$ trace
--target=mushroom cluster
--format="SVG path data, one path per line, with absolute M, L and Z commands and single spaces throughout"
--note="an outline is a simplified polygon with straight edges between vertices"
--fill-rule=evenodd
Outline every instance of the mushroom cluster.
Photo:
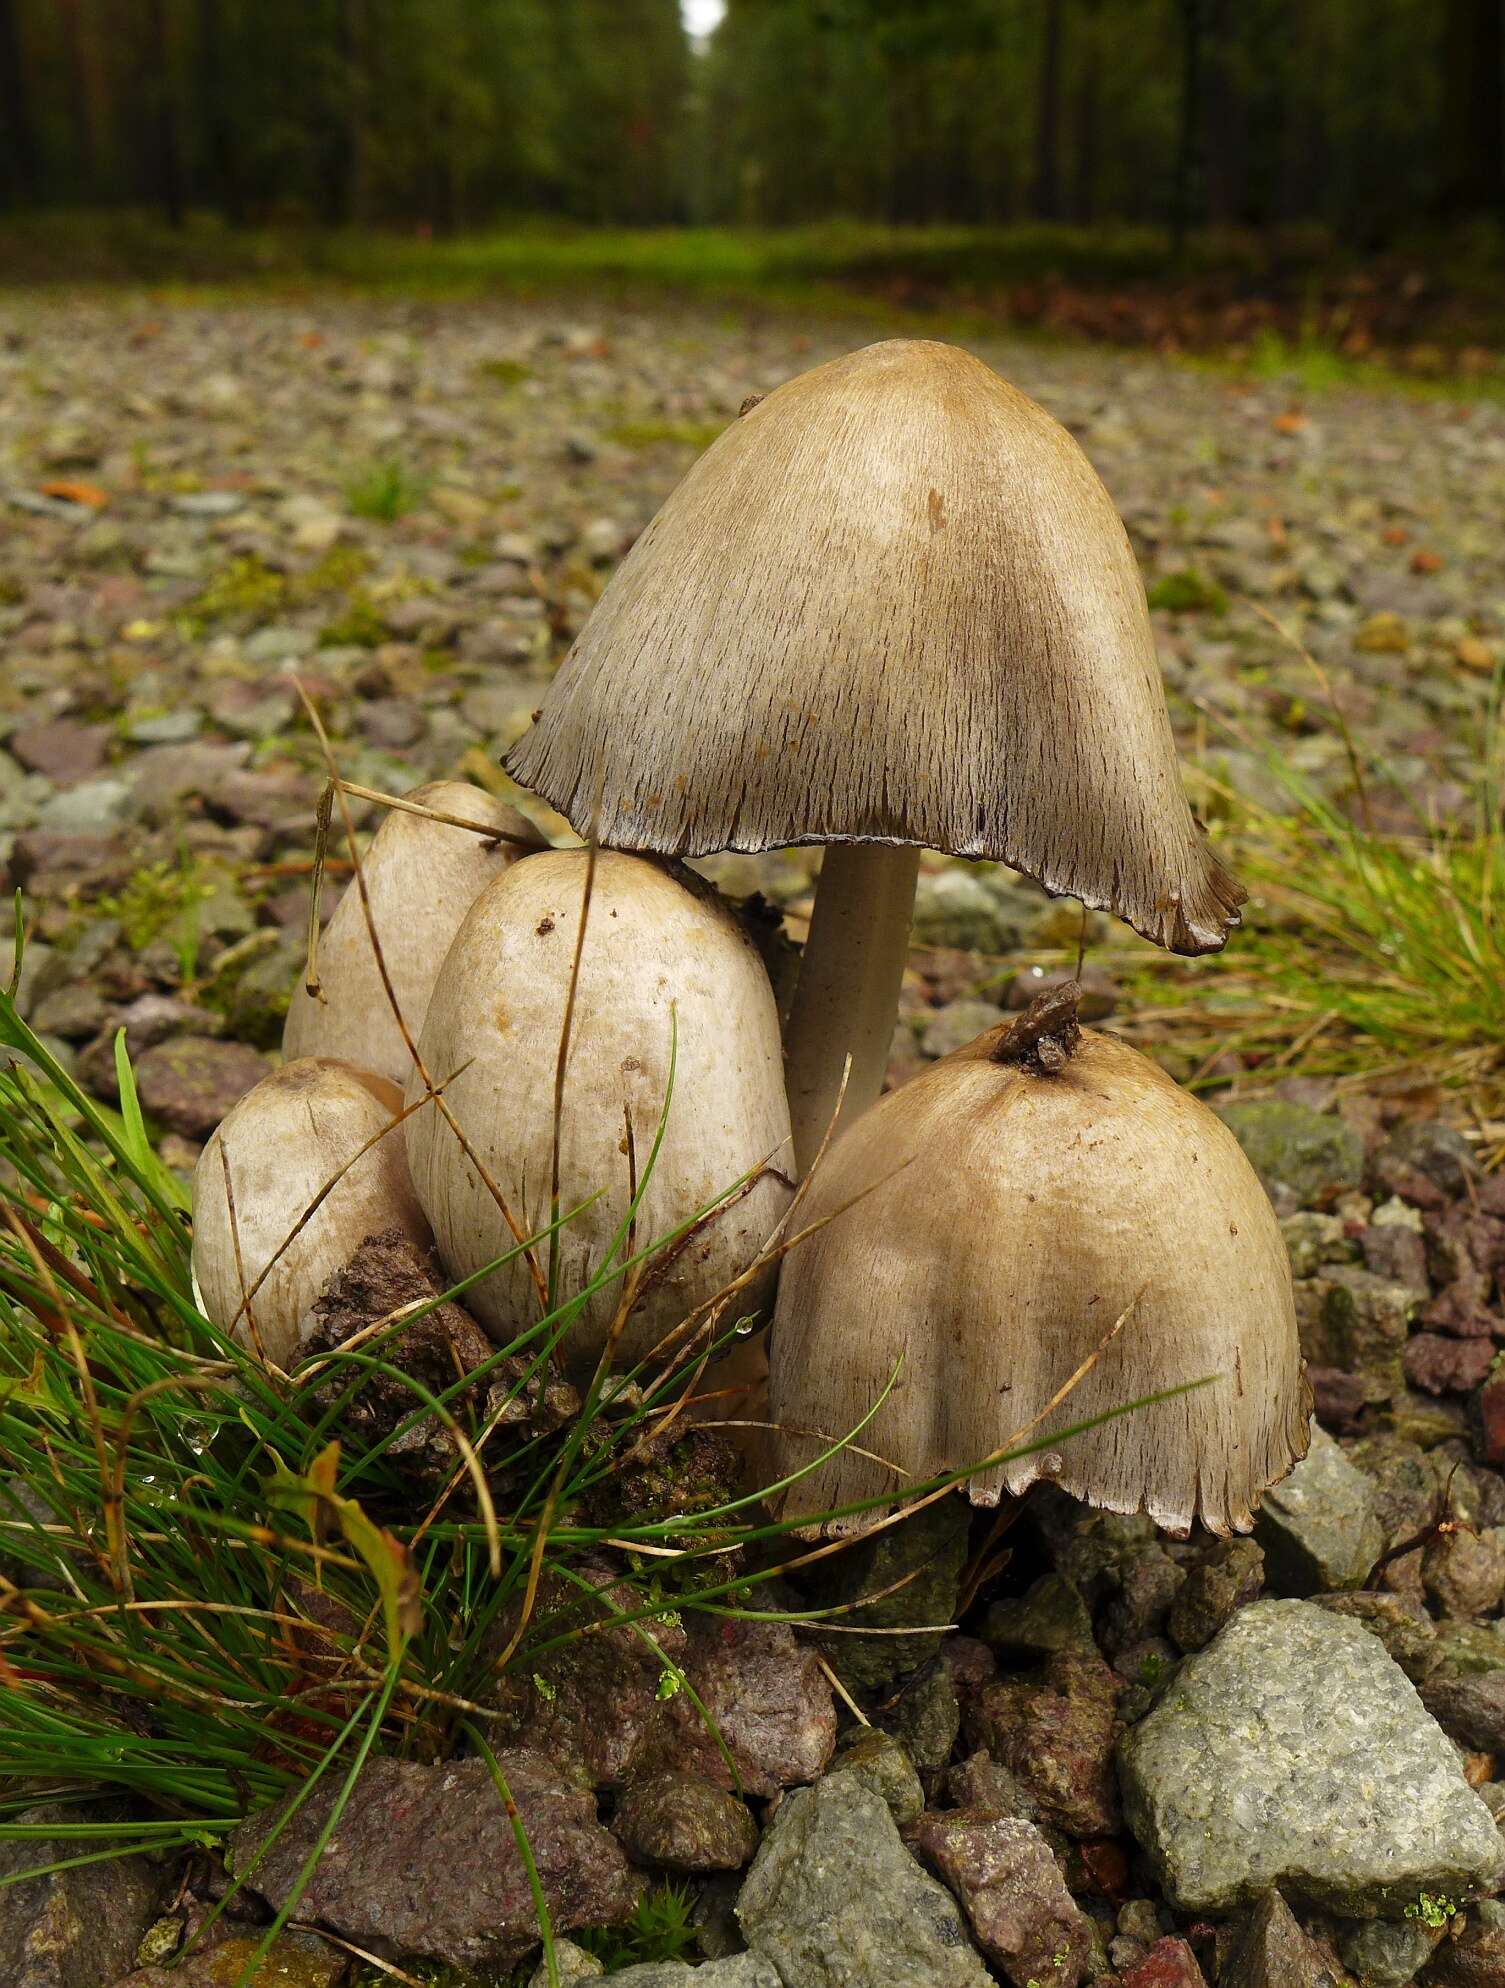
M 669 497 L 614 576 L 506 767 L 574 826 L 585 847 L 546 848 L 524 819 L 473 787 L 422 788 L 378 833 L 324 940 L 322 981 L 294 997 L 282 1069 L 233 1112 L 201 1160 L 196 1267 L 210 1314 L 280 1363 L 297 1354 L 317 1285 L 366 1223 L 420 1233 L 493 1339 L 510 1342 L 569 1294 L 562 1359 L 576 1379 L 672 1357 L 772 1311 L 768 1502 L 802 1526 L 858 1530 L 917 1486 L 951 1475 L 981 1504 L 1048 1476 L 1089 1501 L 1174 1527 L 1246 1528 L 1262 1493 L 1304 1453 L 1309 1413 L 1284 1246 L 1255 1176 L 1217 1118 L 1121 1041 L 1080 1029 L 1070 988 L 882 1098 L 922 850 L 999 861 L 1183 954 L 1220 948 L 1243 898 L 1187 807 L 1134 554 L 1109 496 L 1071 435 L 976 358 L 948 344 L 897 339 L 848 354 L 751 400 Z M 784 1042 L 763 960 L 735 909 L 683 865 L 696 856 L 823 844 L 821 873 Z

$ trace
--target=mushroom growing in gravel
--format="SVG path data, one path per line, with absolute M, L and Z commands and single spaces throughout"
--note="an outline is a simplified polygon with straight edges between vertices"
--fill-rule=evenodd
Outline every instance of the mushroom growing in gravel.
M 694 465 L 615 574 L 507 767 L 604 845 L 685 856 L 805 843 L 828 844 L 787 1041 L 796 1156 L 807 1167 L 834 1111 L 846 1054 L 853 1058 L 844 1115 L 855 1118 L 880 1092 L 907 949 L 920 848 L 1004 861 L 1056 892 L 1115 912 L 1156 943 L 1191 954 L 1221 947 L 1244 894 L 1207 848 L 1182 792 L 1142 583 L 1121 521 L 1085 455 L 1065 429 L 968 352 L 932 341 L 894 340 L 859 350 L 789 381 L 743 412 Z
M 787 1207 L 789 1125 L 774 999 L 753 941 L 708 885 L 639 858 L 602 851 L 596 858 L 561 1098 L 559 1204 L 564 1212 L 597 1197 L 558 1232 L 558 1289 L 573 1297 L 591 1281 L 628 1211 L 633 1176 L 643 1180 L 675 1068 L 665 1134 L 635 1222 L 638 1249 L 671 1233 L 765 1162 L 771 1163 L 649 1275 L 620 1342 L 623 1360 L 634 1360 L 752 1264 Z M 525 1232 L 537 1233 L 550 1221 L 557 1065 L 587 876 L 587 852 L 561 849 L 527 857 L 486 889 L 460 926 L 431 999 L 420 1052 L 460 1126 Z M 493 1195 L 432 1103 L 405 1124 L 412 1178 L 450 1276 L 467 1277 L 512 1248 L 512 1235 Z M 538 1294 L 526 1265 L 518 1259 L 471 1286 L 464 1301 L 500 1342 L 509 1340 L 539 1317 Z M 622 1291 L 617 1279 L 589 1299 L 562 1352 L 567 1369 L 589 1376 L 604 1344 Z M 771 1272 L 738 1293 L 725 1326 L 768 1302 Z M 415 1073 L 408 1102 L 423 1095 Z
M 271 1072 L 236 1104 L 204 1147 L 194 1177 L 193 1268 L 205 1314 L 219 1327 L 283 1368 L 296 1358 L 305 1319 L 331 1276 L 347 1264 L 367 1235 L 394 1228 L 424 1249 L 432 1240 L 408 1176 L 402 1131 L 394 1126 L 402 1095 L 389 1081 L 333 1059 L 302 1058 Z
M 973 1504 L 993 1504 L 1045 1477 L 1100 1509 L 1147 1513 L 1165 1529 L 1247 1530 L 1261 1495 L 1307 1451 L 1310 1401 L 1297 1335 L 1288 1253 L 1268 1198 L 1233 1135 L 1208 1108 L 1121 1040 L 1078 1028 L 1071 986 L 1053 992 L 879 1101 L 830 1151 L 800 1212 L 800 1227 L 831 1218 L 792 1250 L 783 1267 L 774 1331 L 772 1398 L 774 1479 L 800 1468 L 862 1422 L 896 1371 L 894 1388 L 861 1433 L 780 1497 L 781 1516 L 801 1517 L 867 1498 L 898 1498 L 911 1485 L 1186 1383 L 1208 1382 L 972 1476 L 964 1486 Z M 874 1512 L 832 1527 L 860 1531 Z M 1087 1369 L 1053 1409 L 1050 1404 L 1085 1364 Z
M 379 828 L 361 861 L 369 908 L 393 989 L 415 1042 L 419 1036 L 437 972 L 461 919 L 484 887 L 521 855 L 542 845 L 539 834 L 521 813 L 470 783 L 441 781 L 422 786 L 403 798 L 428 814 L 393 808 Z M 290 1003 L 283 1039 L 285 1057 L 335 1056 L 404 1085 L 411 1067 L 411 1058 L 382 982 L 358 885 L 351 881 L 319 942 L 318 959 L 322 996 L 311 995 L 300 982 Z M 442 813 L 478 824 L 487 834 L 431 818 Z

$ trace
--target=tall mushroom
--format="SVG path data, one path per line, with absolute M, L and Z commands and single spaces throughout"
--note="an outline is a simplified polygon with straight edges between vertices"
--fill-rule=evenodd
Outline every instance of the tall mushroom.
M 291 1000 L 282 1040 L 285 1057 L 323 1056 L 345 1059 L 403 1086 L 411 1069 L 411 1057 L 384 987 L 369 933 L 374 926 L 394 992 L 415 1042 L 421 1031 L 435 977 L 460 921 L 481 891 L 518 856 L 541 846 L 541 837 L 522 814 L 469 782 L 439 781 L 419 787 L 404 798 L 422 812 L 394 808 L 379 827 L 361 864 L 371 922 L 355 881 L 348 886 L 319 944 L 320 993 L 312 994 L 300 983 Z
M 855 1117 L 880 1091 L 906 953 L 920 848 L 1004 861 L 1057 892 L 1115 912 L 1156 943 L 1191 954 L 1222 945 L 1244 894 L 1207 848 L 1182 792 L 1141 580 L 1120 518 L 1081 449 L 1045 412 L 965 350 L 925 340 L 870 345 L 789 381 L 743 412 L 691 468 L 614 576 L 507 768 L 597 840 L 614 847 L 687 856 L 806 843 L 828 844 L 789 1032 L 788 1071 L 797 1158 L 807 1166 L 833 1112 L 847 1053 L 853 1057 L 845 1114 Z
M 637 857 L 600 852 L 587 911 L 558 1110 L 560 1211 L 580 1210 L 558 1233 L 558 1292 L 577 1297 L 601 1268 L 628 1214 L 634 1183 L 646 1182 L 634 1227 L 636 1249 L 672 1234 L 751 1173 L 756 1178 L 648 1273 L 619 1343 L 624 1362 L 638 1358 L 754 1263 L 788 1203 L 788 1125 L 774 997 L 755 945 L 707 884 Z M 419 1047 L 471 1149 L 467 1154 L 433 1103 L 414 1112 L 405 1125 L 413 1182 L 450 1275 L 467 1277 L 510 1250 L 513 1237 L 477 1159 L 526 1233 L 547 1227 L 553 1198 L 557 1076 L 585 894 L 588 854 L 576 848 L 529 855 L 486 889 L 462 923 L 435 986 Z M 496 1339 L 506 1342 L 537 1320 L 539 1306 L 527 1267 L 519 1258 L 471 1286 L 465 1302 Z M 561 1354 L 573 1374 L 588 1378 L 604 1345 L 623 1290 L 615 1279 L 587 1300 Z M 771 1272 L 742 1287 L 724 1325 L 756 1312 L 771 1296 Z M 663 1142 L 649 1173 L 655 1136 L 667 1103 Z M 415 1072 L 408 1102 L 423 1095 Z
M 409 1180 L 400 1126 L 401 1093 L 385 1079 L 333 1059 L 302 1058 L 271 1072 L 235 1105 L 207 1143 L 195 1169 L 193 1268 L 206 1314 L 215 1324 L 280 1367 L 296 1356 L 312 1306 L 331 1276 L 346 1265 L 366 1236 L 394 1226 L 425 1249 L 432 1240 Z
M 781 1495 L 782 1516 L 806 1518 L 866 1498 L 899 1500 L 907 1485 L 990 1458 L 1017 1436 L 1020 1446 L 1185 1383 L 1209 1383 L 1104 1422 L 1049 1449 L 998 1461 L 966 1482 L 971 1502 L 991 1505 L 1045 1477 L 1099 1508 L 1146 1513 L 1167 1529 L 1247 1530 L 1260 1495 L 1306 1452 L 1310 1398 L 1301 1363 L 1287 1250 L 1267 1197 L 1232 1134 L 1210 1110 L 1127 1044 L 1077 1027 L 1074 984 L 1051 994 L 886 1096 L 844 1134 L 812 1182 L 800 1225 L 823 1223 L 784 1262 L 773 1336 L 773 1480 L 803 1468 L 859 1425 L 897 1378 L 862 1432 Z M 832 1527 L 859 1531 L 875 1512 Z

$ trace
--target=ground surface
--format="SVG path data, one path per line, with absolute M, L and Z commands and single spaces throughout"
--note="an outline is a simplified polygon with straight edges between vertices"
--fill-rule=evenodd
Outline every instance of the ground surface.
M 84 300 L 0 297 L 0 853 L 41 911 L 41 938 L 78 937 L 77 909 L 100 899 L 134 949 L 167 943 L 189 988 L 199 988 L 223 947 L 296 927 L 319 757 L 287 674 L 295 668 L 322 707 L 347 777 L 389 789 L 448 772 L 493 781 L 497 751 L 518 732 L 616 560 L 691 460 L 748 395 L 873 334 L 865 325 L 667 305 L 630 313 L 584 300 L 428 305 L 329 299 L 202 305 L 120 293 Z M 1149 584 L 1173 715 L 1188 756 L 1259 803 L 1291 807 L 1267 754 L 1337 796 L 1352 788 L 1347 743 L 1299 642 L 1319 661 L 1361 754 L 1381 759 L 1419 816 L 1461 807 L 1474 772 L 1505 612 L 1505 405 L 1248 382 L 1146 356 L 1028 344 L 979 349 L 1077 432 L 1129 524 Z M 128 986 L 87 999 L 87 947 L 50 1031 L 87 1043 Z M 797 901 L 804 871 L 772 863 L 740 872 Z M 271 1041 L 273 1021 L 231 1017 L 231 1031 Z M 954 972 L 941 995 L 976 991 Z
M 693 456 L 747 396 L 855 341 L 853 326 L 669 310 L 628 316 L 582 303 L 440 307 L 334 301 L 206 306 L 121 297 L 94 303 L 0 300 L 0 858 L 25 896 L 31 934 L 21 1005 L 92 1088 L 111 1089 L 111 1030 L 125 1023 L 148 1114 L 180 1166 L 265 1065 L 299 961 L 320 758 L 289 673 L 318 704 L 348 779 L 392 790 L 447 773 L 487 782 L 618 557 Z M 1027 1736 L 1012 1766 L 1061 1785 L 1008 1798 L 1070 1839 L 1072 1888 L 1092 1906 L 1116 1979 L 1140 1987 L 1205 1979 L 1122 1833 L 1112 1788 L 1113 1702 L 1134 1694 L 1128 1717 L 1263 1589 L 1285 1604 L 1317 1598 L 1374 1623 L 1504 1813 L 1505 1667 L 1493 1629 L 1505 1592 L 1505 1412 L 1493 1359 L 1505 1331 L 1505 1199 L 1451 1134 L 1288 1089 L 1235 1122 L 1287 1222 L 1306 1350 L 1330 1444 L 1261 1522 L 1260 1543 L 1166 1545 L 1141 1523 L 1098 1522 L 1039 1499 L 983 1632 L 1008 1667 L 1045 1660 L 1044 1681 L 986 1683 L 995 1659 L 967 1637 L 954 1646 L 949 1719 L 929 1760 L 933 1800 L 970 1693 L 963 1752 Z M 1373 806 L 1391 824 L 1450 815 L 1468 799 L 1505 623 L 1505 406 L 1256 386 L 1146 358 L 1026 345 L 984 353 L 1077 431 L 1129 523 L 1149 583 L 1173 713 L 1190 765 L 1279 812 L 1293 805 L 1271 756 L 1346 806 L 1356 759 L 1375 775 Z M 928 946 L 908 995 L 899 1063 L 963 1042 L 1008 992 L 1003 953 L 1074 949 L 1077 921 L 992 874 L 978 895 L 947 889 L 938 863 L 921 898 Z M 1379 1930 L 1333 1922 L 1345 1959 L 1382 1936 L 1390 1982 L 1409 1980 L 1452 1915 L 1454 1885 L 1414 1858 Z M 1261 1953 L 1226 1966 L 1200 1917 L 1186 1927 L 1219 1985 L 1298 1977 Z M 1505 1979 L 1505 1931 L 1479 1914 L 1454 1930 L 1502 1971 L 1431 1974 L 1448 1983 Z M 799 912 L 804 857 L 733 866 Z M 1352 1879 L 1276 1846 L 1319 1901 Z M 1257 1709 L 1291 1691 L 1285 1656 L 1250 1675 Z M 1318 1740 L 1379 1699 L 1371 1682 L 1339 1678 L 1347 1697 Z M 1313 1680 L 1337 1674 L 1325 1631 L 1306 1617 Z M 848 1900 L 871 1871 L 811 1853 Z M 1141 1842 L 1176 1852 L 1157 1814 L 1137 1825 Z M 914 1601 L 922 1622 L 951 1617 L 950 1596 Z M 1420 1804 L 1411 1786 L 1382 1812 L 1407 1821 Z M 1375 1795 L 1335 1781 L 1344 1814 Z M 1203 780 L 1197 798 L 1215 821 L 1227 803 Z M 841 1792 L 792 1813 L 812 1828 Z M 1104 921 L 1095 958 L 1121 962 Z M 1344 725 L 1295 641 L 1320 664 Z M 1136 1020 L 1137 980 L 1113 1019 Z M 913 1875 L 892 1829 L 893 1869 Z

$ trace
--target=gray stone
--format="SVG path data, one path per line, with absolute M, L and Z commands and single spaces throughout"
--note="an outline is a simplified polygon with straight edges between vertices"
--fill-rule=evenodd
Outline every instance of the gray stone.
M 1339 1931 L 1338 1949 L 1344 1963 L 1357 1978 L 1360 1988 L 1408 1988 L 1439 1942 L 1442 1929 L 1427 1926 L 1419 1916 L 1400 1920 L 1379 1919 L 1350 1924 Z
M 692 1873 L 740 1869 L 750 1861 L 758 1845 L 758 1828 L 745 1804 L 729 1791 L 695 1776 L 668 1773 L 629 1783 L 622 1794 L 612 1830 L 633 1862 L 675 1871 Z
M 1189 1571 L 1174 1600 L 1166 1623 L 1170 1638 L 1184 1653 L 1205 1647 L 1239 1609 L 1258 1598 L 1264 1583 L 1264 1553 L 1256 1542 L 1242 1537 L 1217 1542 Z
M 908 1752 L 900 1741 L 874 1726 L 859 1729 L 834 1759 L 828 1774 L 845 1773 L 856 1775 L 885 1802 L 896 1823 L 902 1828 L 918 1820 L 925 1808 L 925 1793 Z
M 1280 1226 L 1286 1242 L 1294 1279 L 1312 1278 L 1326 1264 L 1356 1261 L 1358 1246 L 1347 1238 L 1342 1220 L 1337 1216 L 1303 1210 L 1282 1220 Z
M 17 1874 L 92 1854 L 106 1846 L 99 1842 L 42 1837 L 0 1842 L 0 1979 L 7 1988 L 97 1988 L 122 1976 L 133 1964 L 141 1940 L 154 1917 L 164 1875 L 152 1861 L 137 1855 L 86 1864 L 15 1882 Z M 77 1807 L 58 1804 L 28 1810 L 17 1821 L 41 1829 L 82 1819 Z
M 1236 1102 L 1223 1107 L 1219 1114 L 1234 1133 L 1271 1196 L 1283 1187 L 1298 1207 L 1314 1204 L 1325 1195 L 1361 1184 L 1364 1168 L 1364 1145 L 1358 1134 L 1340 1118 L 1282 1098 L 1269 1097 Z
M 196 737 L 202 728 L 203 714 L 189 705 L 173 710 L 144 714 L 129 723 L 126 735 L 131 743 L 141 745 L 182 744 Z
M 1385 1549 L 1385 1536 L 1377 1515 L 1374 1482 L 1350 1462 L 1338 1443 L 1314 1424 L 1310 1450 L 1283 1481 L 1267 1493 L 1256 1522 L 1256 1536 L 1265 1556 L 1268 1585 L 1279 1593 L 1300 1596 L 1361 1588 Z
M 955 1674 L 945 1650 L 910 1680 L 900 1698 L 896 1710 L 897 1731 L 922 1778 L 941 1774 L 949 1762 L 960 1730 L 961 1714 Z
M 1489 1811 L 1463 1778 L 1457 1754 L 1378 1641 L 1357 1624 L 1302 1601 L 1263 1601 L 1242 1610 L 1209 1648 L 1185 1661 L 1171 1690 L 1120 1748 L 1126 1815 L 1179 1909 L 1225 1911 L 1275 1886 L 1354 1918 L 1401 1911 L 1423 1891 L 1464 1897 L 1495 1882 L 1505 1853 Z
M 609 1979 L 623 1988 L 786 1988 L 785 1978 L 771 1960 L 762 1954 L 748 1952 L 702 1963 L 696 1966 L 678 1962 L 638 1964 L 614 1973 Z
M 921 1034 L 920 1047 L 927 1057 L 940 1059 L 963 1047 L 1005 1019 L 1004 1009 L 984 1000 L 968 998 L 953 1001 L 935 1011 Z
M 1077 1586 L 1060 1574 L 1047 1574 L 1033 1584 L 1023 1596 L 1005 1597 L 993 1603 L 985 1613 L 980 1635 L 997 1653 L 1008 1662 L 1043 1658 L 1059 1651 L 1094 1649 L 1091 1618 Z
M 78 834 L 109 835 L 131 820 L 137 810 L 137 794 L 129 781 L 100 776 L 54 792 L 38 809 L 38 826 L 47 831 Z
M 739 1899 L 738 1916 L 751 1948 L 771 1956 L 787 1988 L 942 1988 L 988 1988 L 990 1977 L 969 1939 L 958 1904 L 941 1884 L 921 1871 L 902 1842 L 886 1804 L 857 1775 L 835 1775 L 786 1797 L 775 1815 Z
M 1332 1265 L 1310 1287 L 1315 1307 L 1306 1307 L 1297 1294 L 1303 1353 L 1315 1364 L 1335 1367 L 1362 1380 L 1367 1400 L 1387 1400 L 1403 1392 L 1405 1383 L 1403 1357 L 1417 1309 L 1418 1294 L 1412 1287 L 1392 1281 L 1355 1264 Z
M 973 869 L 957 867 L 920 875 L 917 886 L 912 932 L 914 944 L 1000 955 L 1016 949 L 1022 938 L 1022 923 Z
M 601 1977 L 605 1971 L 604 1964 L 596 1957 L 564 1937 L 554 1942 L 555 1978 L 560 1988 L 579 1981 Z M 547 1961 L 542 1959 L 529 1980 L 528 1988 L 553 1988 Z
M 910 1516 L 818 1563 L 804 1591 L 820 1605 L 849 1604 L 868 1594 L 881 1598 L 848 1610 L 837 1619 L 845 1630 L 937 1627 L 935 1634 L 834 1634 L 824 1641 L 824 1656 L 849 1690 L 863 1694 L 886 1693 L 938 1651 L 941 1641 L 940 1628 L 953 1621 L 959 1582 L 966 1557 L 970 1509 L 959 1496 L 931 1503 Z
M 1419 1684 L 1438 1664 L 1437 1633 L 1430 1616 L 1419 1602 L 1384 1589 L 1314 1597 L 1319 1606 L 1362 1623 L 1382 1644 L 1411 1681 Z

